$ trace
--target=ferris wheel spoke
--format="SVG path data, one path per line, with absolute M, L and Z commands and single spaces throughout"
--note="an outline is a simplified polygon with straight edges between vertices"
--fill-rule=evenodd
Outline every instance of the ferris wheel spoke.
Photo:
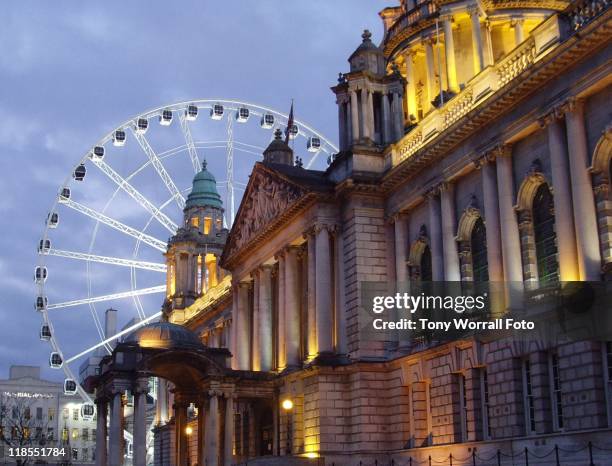
M 131 326 L 126 328 L 119 332 L 111 336 L 74 356 L 67 358 L 64 364 L 69 364 L 90 353 L 103 346 L 105 346 L 114 341 L 140 327 L 145 325 L 150 322 L 155 320 L 161 316 L 162 312 L 160 311 L 146 318 L 141 320 L 135 324 Z
M 146 210 L 150 213 L 155 216 L 160 223 L 173 234 L 175 233 L 178 227 L 174 222 L 156 207 L 124 178 L 112 169 L 107 163 L 102 160 L 93 160 L 94 165 L 95 165 L 114 182 L 137 202 Z
M 181 114 L 179 118 L 181 128 L 186 142 L 186 146 L 194 169 L 194 172 L 197 173 L 201 170 L 201 166 L 188 122 L 185 116 L 185 114 Z
M 230 229 L 233 224 L 234 216 L 234 194 L 233 185 L 234 181 L 233 158 L 234 143 L 233 136 L 233 119 L 230 114 L 228 117 L 227 132 L 226 159 L 227 183 L 226 189 L 229 203 L 230 213 L 230 217 L 227 222 Z
M 132 131 L 134 136 L 149 159 L 154 168 L 164 183 L 173 198 L 181 210 L 183 210 L 185 203 L 185 199 L 166 170 L 161 161 L 153 149 L 144 135 L 133 130 Z
M 78 252 L 55 249 L 50 249 L 43 254 L 54 256 L 86 261 L 102 263 L 127 267 L 131 267 L 141 269 L 165 273 L 167 269 L 166 265 L 162 263 L 149 262 L 97 255 Z
M 160 285 L 152 287 L 104 295 L 59 303 L 53 304 L 49 304 L 46 309 L 50 310 L 71 307 L 92 303 L 103 302 L 136 296 L 161 293 L 166 291 L 166 285 Z
M 166 252 L 167 246 L 165 242 L 144 233 L 134 228 L 128 226 L 122 223 L 75 201 L 70 199 L 66 200 L 64 205 L 88 216 L 121 232 L 139 240 L 162 252 Z

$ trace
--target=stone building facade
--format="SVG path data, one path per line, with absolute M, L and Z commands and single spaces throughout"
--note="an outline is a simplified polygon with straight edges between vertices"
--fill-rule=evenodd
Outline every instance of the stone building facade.
M 45 458 L 48 463 L 64 460 L 66 464 L 79 465 L 93 465 L 95 460 L 96 419 L 94 410 L 88 411 L 85 404 L 77 396 L 64 394 L 64 384 L 41 379 L 40 368 L 31 366 L 10 366 L 9 379 L 0 379 L 0 462 L 4 465 L 17 465 L 20 459 L 15 456 L 14 449 L 19 446 L 27 448 L 56 448 L 65 450 L 61 457 Z
M 535 341 L 461 339 L 442 343 L 402 336 L 373 341 L 362 337 L 365 282 L 387 283 L 390 292 L 430 281 L 498 283 L 502 290 L 493 310 L 500 315 L 535 303 L 526 297 L 561 289 L 564 282 L 607 282 L 612 276 L 612 164 L 611 9 L 608 0 L 491 1 L 406 0 L 381 12 L 386 34 L 378 47 L 367 30 L 333 89 L 338 105 L 340 150 L 326 171 L 312 171 L 294 163 L 292 152 L 279 133 L 254 167 L 232 229 L 228 233 L 217 220 L 222 210 L 212 176 L 205 171 L 194 180 L 194 205 L 185 210 L 184 226 L 168 245 L 168 291 L 164 309 L 166 330 L 155 327 L 155 339 L 136 335 L 119 351 L 147 351 L 127 376 L 109 361 L 101 377 L 107 390 L 120 376 L 133 383 L 133 371 L 161 377 L 156 436 L 156 464 L 280 464 L 315 458 L 336 465 L 442 460 L 455 459 L 454 464 L 487 464 L 484 459 L 514 465 L 511 453 L 529 455 L 529 464 L 553 464 L 557 453 L 566 464 L 587 464 L 589 451 L 600 464 L 612 464 L 612 342 L 578 341 L 557 344 Z M 190 330 L 188 337 L 170 325 Z

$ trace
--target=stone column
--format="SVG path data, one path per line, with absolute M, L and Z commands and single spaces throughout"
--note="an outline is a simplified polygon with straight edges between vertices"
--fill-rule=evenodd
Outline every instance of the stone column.
M 119 390 L 118 392 L 113 393 L 111 401 L 111 413 L 109 439 L 109 449 L 108 453 L 109 461 L 109 466 L 123 466 L 122 435 L 123 435 L 122 428 L 123 407 L 122 404 L 122 394 Z
M 107 443 L 107 424 L 108 404 L 106 399 L 98 399 L 96 402 L 97 417 L 96 436 L 96 466 L 108 466 Z
M 344 256 L 344 240 L 342 232 L 339 227 L 335 232 L 334 241 L 334 257 L 335 264 L 334 268 L 335 276 L 335 285 L 334 289 L 335 293 L 335 302 L 334 306 L 335 314 L 335 332 L 336 352 L 340 354 L 347 354 L 348 350 L 347 343 L 346 329 L 345 296 L 345 279 Z
M 189 253 L 187 257 L 186 265 L 187 271 L 187 292 L 191 293 L 195 293 L 196 289 L 195 283 L 196 273 L 196 266 L 194 263 L 194 258 L 193 254 Z
M 168 419 L 167 394 L 167 385 L 165 379 L 157 378 L 157 392 L 156 415 L 156 425 L 162 425 L 166 423 Z
M 238 299 L 237 308 L 236 335 L 235 344 L 237 359 L 237 365 L 239 370 L 248 370 L 250 366 L 250 350 L 249 352 L 250 345 L 249 300 L 249 283 L 243 282 L 238 284 L 238 288 L 237 295 Z
M 175 450 L 176 466 L 189 466 L 188 449 L 188 439 L 186 434 L 187 418 L 187 410 L 188 404 L 179 394 L 175 394 L 174 412 L 175 412 L 174 418 L 175 422 Z
M 443 253 L 441 217 L 440 202 L 437 194 L 437 190 L 433 190 L 428 195 L 429 226 L 430 234 L 430 244 L 432 260 L 432 281 L 444 281 Z
M 258 324 L 259 344 L 259 350 L 255 357 L 259 359 L 259 370 L 264 371 L 271 371 L 273 356 L 272 351 L 273 347 L 272 332 L 272 265 L 265 265 L 261 267 L 259 278 L 259 291 L 258 295 L 259 301 L 257 326 Z
M 478 74 L 485 66 L 483 42 L 481 32 L 479 16 L 480 12 L 477 4 L 467 9 L 470 16 L 471 22 L 472 43 L 473 59 L 474 74 Z
M 218 448 L 219 407 L 218 398 L 219 393 L 212 389 L 209 393 L 210 398 L 209 401 L 209 408 L 206 419 L 206 447 L 205 445 L 206 453 L 206 466 L 218 466 L 218 459 L 219 455 Z
M 445 48 L 446 66 L 447 70 L 446 71 L 449 90 L 455 93 L 459 92 L 456 70 L 454 46 L 454 42 L 452 32 L 452 16 L 449 15 L 442 18 L 444 31 Z
M 285 301 L 286 315 L 284 328 L 279 330 L 284 333 L 284 337 L 286 348 L 286 366 L 291 367 L 297 367 L 299 363 L 300 333 L 300 304 L 298 272 L 298 248 L 292 246 L 286 249 L 285 256 L 284 278 L 285 286 Z
M 490 66 L 494 64 L 494 58 L 492 45 L 491 28 L 492 27 L 489 21 L 490 20 L 486 20 L 484 24 L 484 38 L 483 36 L 484 43 L 484 58 L 485 62 L 484 63 L 485 67 Z
M 347 145 L 346 122 L 347 119 L 345 109 L 345 104 L 343 98 L 339 98 L 337 102 L 338 108 L 339 137 L 340 151 L 346 150 Z
M 523 279 L 522 271 L 521 250 L 516 212 L 514 208 L 514 182 L 511 150 L 510 146 L 499 146 L 496 151 L 496 162 L 499 206 L 503 263 L 506 285 L 506 302 L 512 308 L 520 305 Z
M 588 170 L 588 163 L 589 159 L 584 117 L 584 102 L 580 100 L 573 100 L 569 102 L 566 118 L 570 174 L 577 245 L 578 261 L 581 281 L 599 281 L 601 276 L 601 263 L 597 222 L 591 179 Z
M 316 311 L 316 259 L 315 236 L 314 229 L 311 229 L 305 236 L 307 240 L 307 251 L 308 283 L 308 307 L 307 312 L 308 332 L 308 336 L 307 340 L 308 344 L 308 359 L 313 359 L 317 353 L 317 328 L 316 324 L 317 320 Z
M 461 278 L 456 238 L 456 219 L 454 195 L 454 184 L 446 182 L 441 185 L 441 216 L 443 243 L 444 265 L 444 277 L 445 281 L 461 281 Z
M 179 251 L 176 251 L 175 256 L 175 294 L 179 294 L 183 292 L 184 288 L 183 272 L 182 267 L 181 255 Z
M 390 109 L 389 98 L 387 94 L 382 94 L 381 98 L 382 102 L 383 126 L 383 143 L 386 144 L 393 142 L 393 135 L 391 129 L 391 122 Z
M 353 88 L 350 92 L 351 121 L 352 133 L 352 142 L 354 143 L 358 141 L 361 137 L 359 127 L 359 121 L 358 100 L 357 91 Z
M 524 41 L 524 20 L 522 19 L 514 19 L 511 21 L 511 25 L 514 29 L 515 41 L 515 46 L 517 46 Z
M 572 197 L 569 175 L 569 164 L 564 133 L 561 121 L 554 115 L 550 115 L 545 119 L 544 124 L 548 123 L 547 127 L 549 152 L 551 160 L 551 166 L 555 216 L 555 226 L 557 237 L 557 246 L 559 258 L 560 281 L 575 281 L 580 279 L 576 246 L 576 238 L 574 224 L 574 215 L 571 201 Z
M 369 90 L 368 95 L 368 123 L 370 130 L 370 136 L 373 141 L 377 143 L 376 136 L 375 118 L 374 113 L 374 98 L 373 100 L 374 92 L 371 90 Z
M 316 284 L 315 288 L 317 345 L 318 353 L 333 352 L 333 315 L 332 286 L 331 258 L 329 227 L 328 225 L 321 224 L 316 226 L 316 238 L 315 240 L 316 250 L 315 254 L 316 258 Z
M 146 457 L 147 453 L 146 440 L 147 427 L 146 422 L 146 398 L 148 390 L 148 382 L 146 378 L 138 381 L 136 386 L 133 391 L 134 400 L 133 423 L 133 466 L 146 466 Z
M 362 88 L 361 91 L 362 120 L 362 133 L 363 139 L 373 139 L 373 130 L 370 125 L 370 116 L 371 108 L 369 108 L 369 103 L 370 99 L 369 97 L 370 91 L 366 88 Z
M 407 215 L 399 213 L 394 217 L 395 261 L 395 272 L 397 284 L 397 291 L 407 291 L 408 278 L 407 267 L 408 240 L 407 221 Z
M 238 328 L 239 324 L 238 311 L 239 296 L 238 285 L 232 280 L 232 321 L 230 331 L 231 335 L 230 340 L 230 351 L 232 355 L 231 362 L 231 368 L 235 370 L 239 369 L 238 357 L 237 352 L 237 343 Z
M 426 59 L 427 81 L 427 109 L 430 109 L 432 106 L 431 102 L 434 100 L 439 90 L 436 86 L 435 79 L 435 65 L 432 41 L 432 39 L 428 38 L 423 41 L 424 46 L 425 50 Z
M 482 164 L 482 175 L 484 217 L 486 228 L 487 256 L 489 281 L 500 283 L 504 281 L 504 277 L 502 257 L 502 250 L 499 213 L 498 191 L 496 177 L 496 169 L 494 163 L 494 159 L 484 157 L 481 162 Z
M 395 134 L 395 139 L 398 140 L 402 138 L 404 134 L 403 123 L 403 111 L 400 96 L 398 92 L 393 92 L 392 109 L 394 122 Z
M 405 55 L 406 66 L 407 86 L 407 97 L 407 104 L 408 122 L 410 122 L 412 117 L 418 120 L 418 112 L 416 100 L 416 81 L 414 69 L 414 54 L 412 51 L 408 51 Z
M 252 370 L 257 371 L 261 370 L 260 334 L 261 330 L 260 323 L 260 302 L 259 298 L 261 289 L 260 283 L 261 277 L 261 270 L 258 269 L 252 272 L 253 281 L 252 282 L 253 297 L 252 304 L 253 307 L 252 312 L 252 334 L 251 332 L 252 338 L 251 357 L 250 362 Z
M 277 326 L 276 330 L 278 346 L 277 351 L 277 369 L 281 370 L 285 369 L 287 365 L 288 341 L 286 337 L 286 327 L 290 318 L 290 310 L 287 305 L 286 266 L 287 268 L 285 252 L 282 251 L 275 256 L 278 261 L 278 302 L 277 307 L 278 311 L 277 320 Z
M 204 465 L 206 464 L 206 440 L 207 436 L 206 423 L 206 399 L 204 396 L 200 396 L 197 401 L 198 415 L 197 421 L 198 431 L 198 463 Z
M 234 417 L 233 394 L 229 393 L 226 395 L 224 427 L 224 448 L 223 457 L 224 461 L 223 466 L 232 466 L 233 462 L 233 449 L 234 427 Z

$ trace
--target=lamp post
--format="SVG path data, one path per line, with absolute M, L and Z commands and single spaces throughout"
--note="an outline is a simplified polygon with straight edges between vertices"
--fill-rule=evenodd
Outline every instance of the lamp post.
M 186 448 L 187 458 L 187 464 L 191 466 L 191 459 L 189 449 L 190 440 L 191 436 L 193 433 L 193 429 L 190 425 L 185 428 L 185 433 L 187 437 L 187 444 Z
M 292 445 L 293 441 L 292 428 L 292 411 L 294 405 L 292 399 L 286 398 L 288 399 L 283 400 L 281 405 L 286 414 L 287 418 L 286 437 L 286 454 L 291 456 L 292 452 Z

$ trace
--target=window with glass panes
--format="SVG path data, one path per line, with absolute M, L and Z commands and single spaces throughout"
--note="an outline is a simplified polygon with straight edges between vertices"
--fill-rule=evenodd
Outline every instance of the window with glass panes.
M 543 183 L 538 189 L 534 198 L 532 206 L 534 237 L 539 281 L 541 285 L 546 285 L 558 282 L 559 276 L 558 252 L 556 241 L 555 222 L 553 198 L 547 183 Z
M 556 429 L 563 429 L 564 426 L 563 409 L 560 372 L 559 367 L 559 359 L 557 354 L 551 354 L 550 359 L 551 381 L 552 396 L 554 423 Z
M 421 256 L 420 263 L 420 277 L 421 281 L 432 281 L 432 262 L 431 251 L 429 247 L 430 246 L 426 246 Z
M 526 429 L 526 433 L 529 434 L 536 432 L 535 413 L 535 407 L 532 380 L 531 366 L 529 360 L 523 360 L 523 377 L 524 397 Z
M 473 227 L 470 240 L 470 246 L 472 259 L 473 279 L 476 282 L 485 282 L 489 280 L 488 269 L 487 249 L 486 236 L 486 231 L 484 223 L 480 216 L 476 221 Z

